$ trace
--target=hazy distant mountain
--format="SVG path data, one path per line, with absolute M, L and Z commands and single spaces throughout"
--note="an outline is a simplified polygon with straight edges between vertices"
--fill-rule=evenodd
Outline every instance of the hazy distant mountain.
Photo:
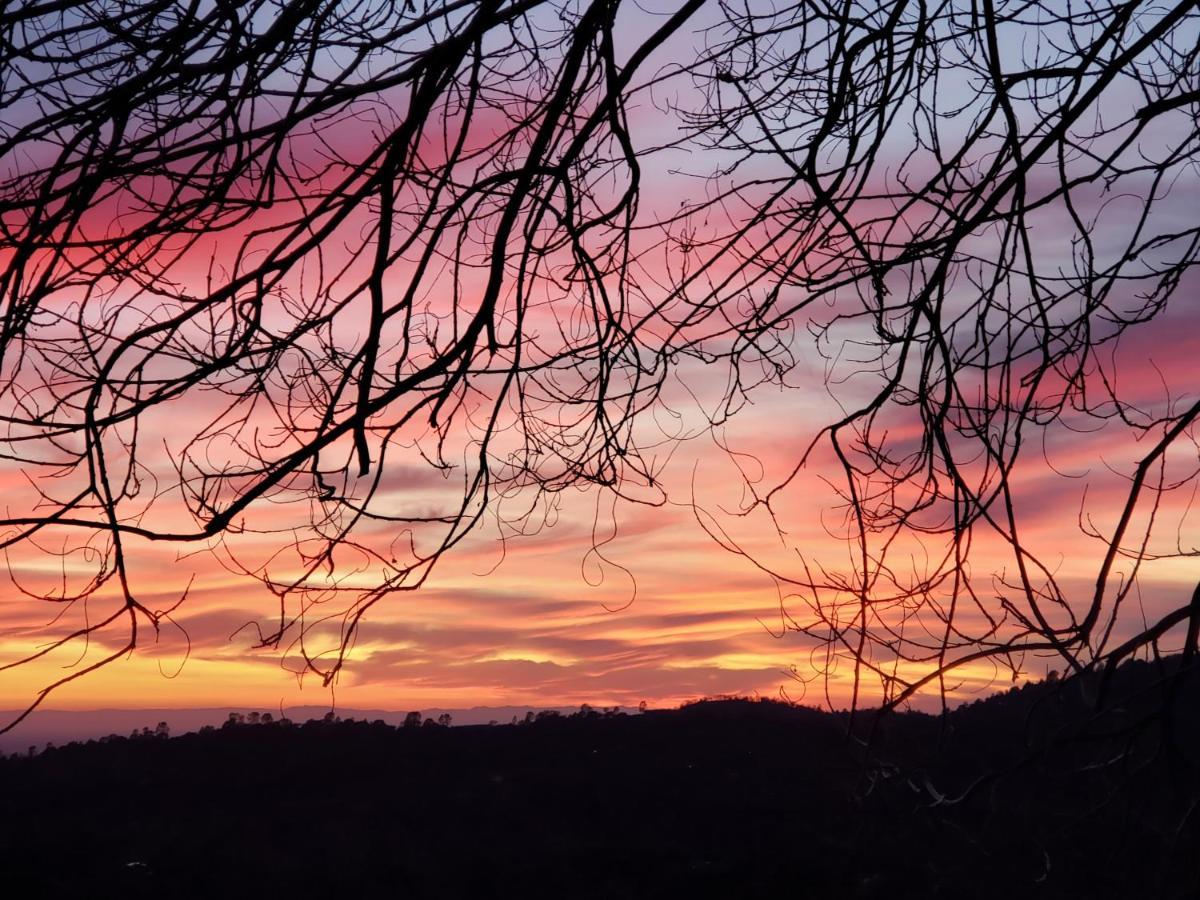
M 281 710 L 233 706 L 186 709 L 106 709 L 83 711 L 37 710 L 14 730 L 0 736 L 0 753 L 23 752 L 31 746 L 42 749 L 47 742 L 60 745 L 73 741 L 84 741 L 114 734 L 125 736 L 144 727 L 155 728 L 159 722 L 166 722 L 173 736 L 193 732 L 206 725 L 220 726 L 234 713 L 269 712 L 279 718 Z M 479 706 L 468 708 L 420 708 L 422 716 L 436 719 L 443 714 L 450 714 L 455 725 L 487 724 L 492 721 L 508 724 L 514 715 L 521 719 L 530 711 L 536 713 L 547 707 L 513 706 L 488 707 Z M 409 710 L 352 709 L 339 707 L 335 711 L 340 718 L 371 721 L 382 720 L 392 725 L 401 725 Z M 281 714 L 297 722 L 323 718 L 330 710 L 330 706 L 284 706 Z M 19 711 L 0 711 L 0 723 L 11 721 Z M 561 712 L 571 712 L 576 708 L 554 707 Z

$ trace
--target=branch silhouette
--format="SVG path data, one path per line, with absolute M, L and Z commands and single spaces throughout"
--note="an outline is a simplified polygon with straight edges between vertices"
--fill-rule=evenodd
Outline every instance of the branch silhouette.
M 40 691 L 31 709 L 58 686 L 130 653 L 175 611 L 148 606 L 136 559 L 148 544 L 180 545 L 268 588 L 279 610 L 261 645 L 292 648 L 327 684 L 338 676 L 365 614 L 385 597 L 421 588 L 435 564 L 494 512 L 511 535 L 537 530 L 548 497 L 583 484 L 618 494 L 662 486 L 642 425 L 662 403 L 667 376 L 698 364 L 728 373 L 710 424 L 716 430 L 766 383 L 789 387 L 801 363 L 820 359 L 842 414 L 818 426 L 790 474 L 770 485 L 747 480 L 748 506 L 781 521 L 786 493 L 819 468 L 844 516 L 836 531 L 853 553 L 844 571 L 798 547 L 799 565 L 756 564 L 801 603 L 787 615 L 827 674 L 848 664 L 857 706 L 871 682 L 893 706 L 983 660 L 1019 673 L 1030 654 L 1050 653 L 1077 673 L 1150 649 L 1182 629 L 1189 656 L 1197 638 L 1190 602 L 1153 625 L 1131 626 L 1139 573 L 1149 562 L 1196 557 L 1186 513 L 1165 546 L 1159 510 L 1166 497 L 1196 488 L 1196 400 L 1121 389 L 1115 360 L 1123 339 L 1162 317 L 1196 266 L 1200 232 L 1180 206 L 1196 189 L 1196 5 L 1009 3 L 766 5 L 685 0 L 654 16 L 622 0 L 396 4 L 331 0 L 158 0 L 145 4 L 68 0 L 0 12 L 0 242 L 0 453 L 14 478 L 0 525 L 14 586 L 52 609 L 63 628 L 3 670 L 98 641 L 105 654 Z M 1104 549 L 1088 590 L 1066 584 L 1027 530 L 1031 470 L 1051 469 L 1028 445 L 1097 428 L 1134 435 L 1149 448 L 1117 476 L 1128 480 L 1116 523 L 1078 522 Z M 651 162 L 688 187 L 683 205 L 669 210 L 643 176 Z M 20 554 L 62 567 L 58 583 L 26 578 Z M 315 636 L 333 627 L 333 650 Z

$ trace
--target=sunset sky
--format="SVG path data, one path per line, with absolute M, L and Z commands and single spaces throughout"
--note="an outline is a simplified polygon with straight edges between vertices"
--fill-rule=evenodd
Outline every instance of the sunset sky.
M 168 606 L 187 577 L 197 576 L 186 603 L 174 617 L 179 628 L 165 628 L 157 644 L 57 691 L 49 705 L 58 708 L 318 705 L 333 701 L 344 707 L 396 709 L 484 705 L 671 704 L 718 693 L 786 695 L 813 704 L 827 701 L 823 678 L 804 686 L 788 674 L 792 665 L 807 679 L 813 676 L 805 640 L 787 631 L 781 613 L 792 604 L 763 572 L 715 544 L 685 502 L 695 484 L 697 503 L 736 540 L 778 561 L 799 545 L 811 556 L 845 565 L 846 545 L 823 532 L 822 516 L 838 517 L 830 497 L 818 487 L 793 499 L 785 545 L 763 520 L 722 514 L 739 506 L 741 491 L 732 462 L 703 437 L 678 449 L 667 472 L 682 500 L 659 508 L 613 502 L 595 490 L 565 493 L 556 522 L 537 535 L 500 542 L 488 527 L 443 561 L 426 587 L 376 607 L 332 693 L 312 678 L 297 680 L 298 660 L 270 649 L 254 649 L 255 622 L 267 618 L 273 602 L 264 589 L 222 569 L 203 554 L 177 561 L 174 548 L 148 550 L 139 560 L 146 576 L 163 584 L 153 602 Z M 1031 472 L 1026 525 L 1047 559 L 1058 561 L 1063 580 L 1087 591 L 1100 555 L 1097 543 L 1079 533 L 1080 509 L 1109 526 L 1124 479 L 1107 469 L 1128 460 L 1135 445 L 1126 440 L 1105 441 L 1102 434 L 1063 436 L 1046 453 L 1059 475 L 1043 464 Z M 731 447 L 754 454 L 769 473 L 789 469 L 822 410 L 818 384 L 812 393 L 765 391 L 728 431 Z M 1161 393 L 1160 375 L 1185 390 L 1200 354 L 1200 311 L 1180 305 L 1126 346 L 1132 358 L 1155 362 L 1123 370 L 1151 399 Z M 1142 573 L 1140 594 L 1148 621 L 1191 592 L 1196 579 L 1192 563 L 1166 560 Z M 45 632 L 46 616 L 37 605 L 10 602 L 3 606 L 6 651 L 16 652 Z M 16 709 L 60 669 L 34 665 L 4 674 L 0 706 Z M 952 696 L 963 700 L 1011 684 L 1011 675 L 988 664 L 967 669 Z M 849 673 L 840 672 L 829 682 L 834 703 L 845 704 Z M 1190 490 L 1168 503 L 1163 518 L 1180 517 L 1193 499 Z M 1039 679 L 1055 661 L 1028 659 L 1024 674 Z M 10 553 L 12 571 L 24 580 L 39 575 Z M 594 527 L 602 540 L 613 534 L 601 557 L 589 551 Z M 75 662 L 79 650 L 54 656 L 55 667 Z
M 815 438 L 864 387 L 816 353 L 806 325 L 832 313 L 826 307 L 796 317 L 785 340 L 795 360 L 785 386 L 762 384 L 727 426 L 703 427 L 729 376 L 723 368 L 686 359 L 666 381 L 660 403 L 636 426 L 660 480 L 659 490 L 629 480 L 626 499 L 594 486 L 564 489 L 535 502 L 528 535 L 514 535 L 513 511 L 535 500 L 519 490 L 490 507 L 476 531 L 445 555 L 419 590 L 389 594 L 370 608 L 335 685 L 324 689 L 285 638 L 279 648 L 255 646 L 278 617 L 278 599 L 245 572 L 291 572 L 297 563 L 279 550 L 297 537 L 311 513 L 309 502 L 258 503 L 226 542 L 158 543 L 131 538 L 128 564 L 139 602 L 152 610 L 172 610 L 157 636 L 143 627 L 136 652 L 53 692 L 45 706 L 58 709 L 311 705 L 395 709 L 489 705 L 672 705 L 716 693 L 787 697 L 808 703 L 846 705 L 853 676 L 847 667 L 825 669 L 815 644 L 789 625 L 805 616 L 805 596 L 769 573 L 802 579 L 805 562 L 836 570 L 851 565 L 832 454 L 821 447 L 777 499 L 777 523 L 746 505 L 746 484 L 780 484 Z M 1063 587 L 1084 597 L 1093 589 L 1105 545 L 1084 531 L 1111 532 L 1145 441 L 1118 420 L 1039 432 L 1014 480 L 1024 536 Z M 8 662 L 109 609 L 115 595 L 63 608 L 31 598 L 90 577 L 94 551 L 62 529 L 49 528 L 7 551 L 8 580 L 0 589 L 0 661 Z M 1130 331 L 1109 360 L 1125 399 L 1152 414 L 1196 402 L 1200 353 L 1200 281 L 1194 269 L 1183 278 L 1167 311 Z M 140 424 L 142 494 L 126 514 L 166 529 L 191 520 L 182 494 L 172 488 L 189 452 L 217 467 L 236 464 L 240 448 L 225 433 L 186 443 L 238 398 L 192 390 L 155 407 Z M 163 242 L 161 278 L 183 294 L 202 295 L 273 241 L 272 222 L 287 221 L 305 201 L 295 197 L 180 245 Z M 338 158 L 314 183 L 348 193 L 357 183 L 349 174 L 388 121 L 386 107 L 409 102 L 397 94 L 351 119 L 333 119 L 293 140 L 291 164 L 300 172 Z M 432 510 L 455 501 L 463 471 L 441 472 L 421 456 L 429 447 L 403 432 L 391 446 L 375 500 L 390 510 Z M 298 269 L 260 301 L 267 323 L 285 323 L 317 276 L 331 297 L 369 269 L 370 257 L 338 256 L 355 239 L 367 247 L 374 208 L 365 202 L 331 237 L 318 276 Z M 119 633 L 69 644 L 28 665 L 0 672 L 0 709 L 22 709 L 48 684 L 122 646 Z M 643 175 L 643 225 L 705 191 L 691 175 L 732 158 L 677 149 L 648 156 Z M 1146 562 L 1113 640 L 1129 635 L 1183 601 L 1198 579 L 1194 557 Z M 1195 445 L 1184 441 L 1169 463 L 1180 488 L 1164 495 L 1150 552 L 1191 551 L 1200 543 L 1195 512 Z M 631 130 L 640 149 L 675 141 L 684 128 L 677 110 L 699 95 L 680 77 L 641 91 L 629 109 Z M 963 666 L 945 687 L 952 703 L 1061 667 L 1052 657 L 1028 656 L 1012 671 L 987 662 Z M 161 188 L 128 183 L 102 193 L 77 226 L 98 233 L 132 230 L 139 218 L 132 197 Z M 646 304 L 693 262 L 647 232 L 635 279 Z M 1064 231 L 1065 212 L 1053 206 L 1031 217 L 1029 231 L 1043 267 L 1069 270 L 1075 249 Z M 0 461 L 0 485 L 11 518 L 37 508 L 54 460 L 40 476 L 24 463 Z M 146 296 L 130 281 L 116 281 L 86 315 L 134 328 Z M 1174 186 L 1153 226 L 1194 227 L 1197 181 L 1193 172 Z M 657 51 L 645 73 L 696 49 L 716 12 L 707 6 L 683 34 Z M 1096 197 L 1091 209 L 1101 256 L 1108 222 L 1121 227 L 1133 214 L 1120 199 Z M 525 326 L 552 335 L 568 318 L 551 284 Z M 1009 574 L 1004 549 L 980 539 L 971 558 L 975 576 Z M 377 522 L 361 527 L 364 540 L 402 556 L 405 529 Z M 365 299 L 349 304 L 329 333 L 354 344 L 362 333 Z M 415 276 L 407 258 L 390 269 L 384 288 L 399 294 Z M 1186 138 L 1188 115 L 1181 109 L 1156 134 L 1165 143 Z M 873 227 L 890 221 L 886 204 L 867 199 L 855 211 Z M 481 155 L 497 125 L 481 113 L 468 130 Z M 448 265 L 421 286 L 433 310 L 450 274 Z M 444 135 L 425 135 L 424 153 L 444 155 L 455 123 L 446 121 Z M 663 15 L 639 14 L 627 21 L 630 43 Z M 771 235 L 765 225 L 746 235 L 745 257 Z M 881 173 L 901 159 L 901 147 L 885 143 Z M 60 295 L 64 309 L 84 296 L 78 283 Z M 307 641 L 311 649 L 331 640 L 316 624 Z M 705 221 L 696 240 L 717 237 L 722 226 Z M 351 560 L 337 577 L 371 577 Z M 995 251 L 982 233 L 973 248 L 983 259 Z M 458 284 L 479 291 L 484 268 Z M 915 236 L 922 224 L 913 220 L 890 225 Z M 962 85 L 945 89 L 943 100 L 966 97 Z M 335 447 L 354 468 L 348 439 Z M 163 373 L 188 361 L 162 358 Z M 1105 107 L 1122 102 L 1119 85 Z

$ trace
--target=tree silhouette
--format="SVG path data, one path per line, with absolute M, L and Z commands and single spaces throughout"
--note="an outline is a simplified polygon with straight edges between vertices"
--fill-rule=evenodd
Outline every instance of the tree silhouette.
M 737 255 L 742 283 L 758 287 L 751 310 L 722 333 L 730 349 L 709 354 L 743 372 L 774 361 L 784 381 L 792 361 L 762 348 L 775 331 L 803 321 L 840 409 L 781 481 L 763 486 L 747 481 L 752 508 L 773 512 L 807 468 L 825 466 L 845 517 L 831 527 L 850 549 L 852 562 L 842 570 L 796 546 L 801 565 L 763 566 L 791 596 L 788 625 L 817 641 L 814 659 L 824 673 L 849 662 L 856 700 L 866 678 L 893 705 L 930 685 L 946 690 L 946 677 L 960 666 L 989 660 L 1017 676 L 1033 654 L 1044 653 L 1073 673 L 1114 666 L 1141 649 L 1158 653 L 1164 637 L 1188 659 L 1195 653 L 1200 597 L 1181 590 L 1166 613 L 1146 622 L 1138 578 L 1149 565 L 1197 557 L 1196 522 L 1186 498 L 1197 486 L 1196 423 L 1200 407 L 1191 376 L 1152 374 L 1144 342 L 1127 351 L 1122 340 L 1160 318 L 1196 266 L 1200 231 L 1181 198 L 1197 189 L 1197 13 L 1190 4 L 1106 3 L 1082 6 L 988 3 L 855 5 L 850 13 L 797 4 L 779 10 L 730 12 L 705 104 L 693 114 L 696 133 L 733 158 L 719 200 L 751 210 L 740 229 L 721 236 L 718 256 Z M 1098 503 L 1065 503 L 1054 540 L 1033 532 L 1038 502 L 1060 476 L 1105 492 Z M 1077 528 L 1100 548 L 1073 584 L 1060 571 L 1061 531 Z M 1049 450 L 1068 441 L 1096 447 L 1085 472 L 1059 472 Z M 711 519 L 710 530 L 733 551 L 747 553 Z
M 13 482 L 0 523 L 4 550 L 61 560 L 62 579 L 50 587 L 11 570 L 17 588 L 54 608 L 64 629 L 4 669 L 94 641 L 108 648 L 37 695 L 127 655 L 175 612 L 142 603 L 137 554 L 157 543 L 205 554 L 274 593 L 279 613 L 262 646 L 292 645 L 326 682 L 336 677 L 364 615 L 384 598 L 421 587 L 435 563 L 491 514 L 508 536 L 540 528 L 557 493 L 582 484 L 661 503 L 659 463 L 645 450 L 675 436 L 645 427 L 670 374 L 720 366 L 727 387 L 707 416 L 714 432 L 764 384 L 794 385 L 800 359 L 825 358 L 827 387 L 841 406 L 779 484 L 747 482 L 751 503 L 786 525 L 781 497 L 808 471 L 822 472 L 843 506 L 849 568 L 801 554 L 798 568 L 756 562 L 790 594 L 788 623 L 813 641 L 822 671 L 852 665 L 856 699 L 869 676 L 894 703 L 980 659 L 1020 669 L 1027 654 L 1046 651 L 1075 672 L 1172 640 L 1192 654 L 1200 621 L 1193 602 L 1135 628 L 1138 574 L 1146 562 L 1194 556 L 1186 513 L 1164 545 L 1155 514 L 1168 494 L 1196 487 L 1195 396 L 1121 391 L 1114 347 L 1158 318 L 1190 277 L 1200 233 L 1178 199 L 1196 192 L 1197 16 L 1194 4 L 1009 2 L 746 4 L 684 0 L 652 13 L 621 0 L 394 4 L 383 0 L 156 0 L 146 3 L 69 0 L 2 11 L 0 438 Z M 1030 444 L 1101 425 L 1141 439 L 1115 522 L 1077 521 L 1105 547 L 1088 591 L 1066 587 L 1022 530 L 1026 468 L 1047 469 Z M 647 194 L 646 167 L 689 188 L 680 207 Z M 405 498 L 402 488 L 433 474 L 437 500 Z M 721 522 L 699 518 L 728 549 L 751 556 Z M 246 537 L 275 540 L 266 557 L 246 551 Z M 308 639 L 332 623 L 333 651 Z
M 237 573 L 262 581 L 279 599 L 278 626 L 261 644 L 297 637 L 307 665 L 332 680 L 365 612 L 384 596 L 420 587 L 431 568 L 501 498 L 530 493 L 527 510 L 504 515 L 514 532 L 545 511 L 539 497 L 585 481 L 617 487 L 626 477 L 649 477 L 631 442 L 632 418 L 652 400 L 660 374 L 635 330 L 644 313 L 631 257 L 641 171 L 626 121 L 627 94 L 647 60 L 702 4 L 686 1 L 615 58 L 616 2 L 567 7 L 539 1 L 411 5 L 262 1 L 246 4 L 173 2 L 32 4 L 4 12 L 4 303 L 0 344 L 6 457 L 22 470 L 30 490 L 7 508 L 3 545 L 63 558 L 63 583 L 43 591 L 17 584 L 80 623 L 8 667 L 32 662 L 65 645 L 101 639 L 115 650 L 61 680 L 77 678 L 134 650 L 142 631 L 164 627 L 174 610 L 143 605 L 131 570 L 130 549 L 154 541 L 197 546 Z M 454 495 L 436 508 L 380 496 L 407 478 L 413 465 L 443 474 Z M 236 537 L 265 530 L 280 535 L 278 552 L 264 561 L 244 562 Z M 315 623 L 337 622 L 336 661 L 320 663 L 303 641 Z

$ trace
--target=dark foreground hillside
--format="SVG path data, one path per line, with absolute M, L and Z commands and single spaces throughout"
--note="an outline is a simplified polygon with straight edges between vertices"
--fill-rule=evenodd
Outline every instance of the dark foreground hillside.
M 1180 897 L 1198 896 L 1200 711 L 1195 673 L 1161 688 L 1161 668 L 1142 664 L 1126 667 L 1106 692 L 1108 712 L 1094 714 L 1098 686 L 1071 681 L 1028 687 L 937 717 L 903 713 L 873 724 L 862 715 L 848 740 L 846 716 L 771 703 L 714 700 L 674 711 L 625 716 L 593 712 L 515 725 L 399 728 L 368 722 L 243 723 L 171 739 L 150 735 L 93 742 L 0 761 L 0 882 L 6 897 L 386 897 L 555 898 Z

